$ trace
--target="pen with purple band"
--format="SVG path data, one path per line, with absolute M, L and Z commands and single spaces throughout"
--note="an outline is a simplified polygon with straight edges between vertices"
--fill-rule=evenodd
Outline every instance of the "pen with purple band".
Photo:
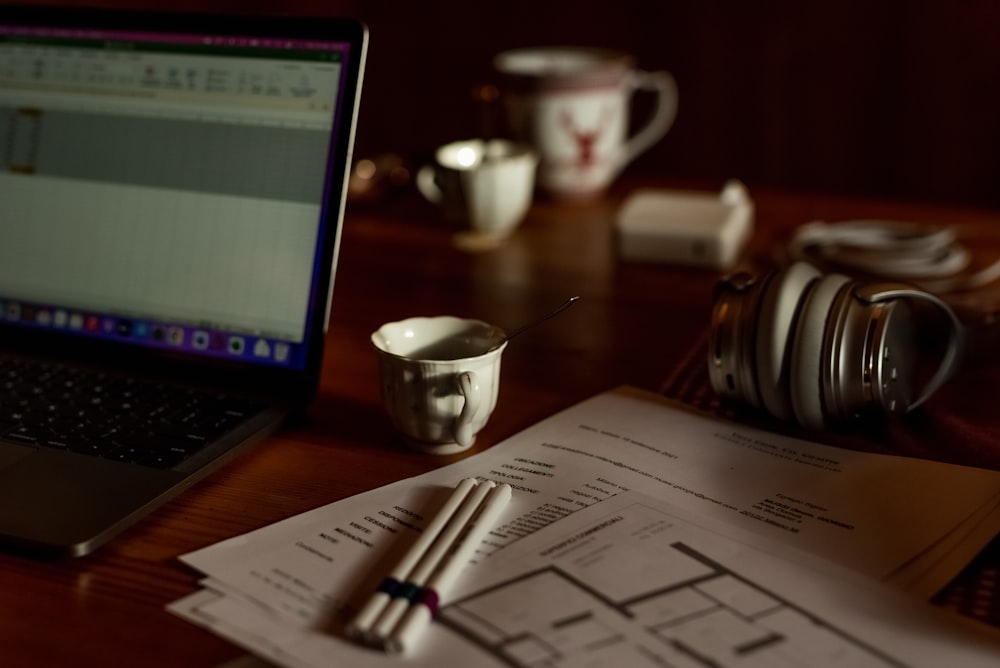
M 413 608 L 430 609 L 427 622 L 436 609 L 441 587 L 449 584 L 453 577 L 443 582 L 441 572 L 457 572 L 468 559 L 511 496 L 509 485 L 496 486 L 492 481 L 479 482 L 470 478 L 462 481 L 439 512 L 382 583 L 348 627 L 348 636 L 361 643 L 389 651 L 400 651 L 404 644 L 410 644 L 419 631 L 407 629 L 403 645 L 393 640 L 403 628 L 411 629 L 413 622 L 406 622 Z M 505 492 L 497 495 L 502 488 Z
M 421 533 L 416 541 L 380 584 L 378 588 L 348 626 L 347 630 L 348 636 L 359 642 L 370 644 L 372 631 L 391 602 L 398 597 L 410 598 L 416 594 L 417 585 L 409 581 L 411 574 L 467 497 L 470 491 L 477 486 L 477 481 L 471 477 L 461 481 L 437 514 Z
M 400 590 L 392 599 L 368 634 L 368 645 L 384 649 L 386 640 L 390 637 L 399 621 L 420 594 L 424 585 L 451 549 L 487 494 L 496 484 L 490 481 L 478 482 L 466 496 L 429 548 L 417 562 Z
M 464 527 L 441 564 L 437 566 L 418 596 L 407 608 L 406 613 L 396 625 L 391 635 L 384 640 L 383 646 L 386 651 L 394 653 L 410 651 L 437 612 L 440 601 L 457 579 L 461 571 L 485 536 L 491 529 L 511 498 L 513 489 L 507 484 L 490 487 L 475 515 Z

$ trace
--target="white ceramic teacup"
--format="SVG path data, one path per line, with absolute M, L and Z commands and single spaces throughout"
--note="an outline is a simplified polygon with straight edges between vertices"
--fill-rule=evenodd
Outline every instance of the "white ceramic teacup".
M 493 63 L 501 79 L 501 93 L 510 130 L 513 136 L 534 146 L 539 155 L 538 186 L 554 196 L 576 198 L 594 195 L 606 188 L 626 165 L 661 139 L 672 125 L 677 109 L 677 91 L 674 79 L 666 71 L 650 72 L 635 69 L 631 55 L 611 50 L 588 48 L 541 47 L 510 50 L 497 55 Z M 638 91 L 647 91 L 653 95 L 654 104 L 649 118 L 630 136 L 631 102 Z
M 434 164 L 426 165 L 417 172 L 416 183 L 419 190 L 429 201 L 442 206 L 447 219 L 465 226 L 474 233 L 501 238 L 509 235 L 525 216 L 532 202 L 537 164 L 537 157 L 530 145 L 499 139 L 487 141 L 474 139 L 445 144 L 436 151 Z
M 506 342 L 496 346 L 506 335 L 502 329 L 479 320 L 446 316 L 417 317 L 385 324 L 370 336 L 378 355 L 382 397 L 387 411 L 394 425 L 412 446 L 435 454 L 453 454 L 469 448 L 495 408 L 499 387 L 501 358 Z

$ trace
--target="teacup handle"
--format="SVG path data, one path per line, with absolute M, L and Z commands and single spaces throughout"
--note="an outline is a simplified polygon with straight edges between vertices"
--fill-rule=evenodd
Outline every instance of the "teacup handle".
M 464 397 L 464 405 L 460 414 L 455 420 L 453 428 L 455 440 L 461 447 L 466 448 L 472 445 L 476 435 L 472 430 L 473 420 L 480 408 L 481 396 L 478 380 L 475 373 L 470 370 L 457 374 L 455 378 L 457 391 Z
M 627 141 L 619 166 L 620 170 L 660 140 L 672 126 L 676 116 L 678 104 L 678 93 L 675 79 L 667 71 L 648 72 L 638 70 L 630 72 L 626 83 L 633 94 L 638 90 L 652 91 L 656 94 L 655 102 L 651 117 L 641 129 Z
M 426 199 L 435 204 L 440 204 L 443 199 L 443 193 L 436 181 L 436 168 L 432 165 L 428 164 L 420 168 L 417 173 L 415 181 L 417 188 Z

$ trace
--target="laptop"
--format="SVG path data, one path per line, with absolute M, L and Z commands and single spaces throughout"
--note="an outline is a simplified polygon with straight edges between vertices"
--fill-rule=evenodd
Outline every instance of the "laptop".
M 88 553 L 261 438 L 314 396 L 320 374 L 367 43 L 366 27 L 354 20 L 198 15 L 0 6 L 0 550 L 72 557 Z

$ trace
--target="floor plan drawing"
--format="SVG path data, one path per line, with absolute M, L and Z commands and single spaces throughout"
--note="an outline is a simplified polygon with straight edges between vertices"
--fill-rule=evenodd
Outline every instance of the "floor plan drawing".
M 574 542 L 546 566 L 522 574 L 454 602 L 441 611 L 442 622 L 507 665 L 526 668 L 557 668 L 583 666 L 590 668 L 720 668 L 817 666 L 882 668 L 904 665 L 805 609 L 717 563 L 687 543 L 671 539 L 671 520 L 652 516 L 640 506 L 632 506 L 612 520 L 622 524 L 618 534 L 595 538 L 596 533 Z M 650 543 L 663 542 L 651 551 Z

